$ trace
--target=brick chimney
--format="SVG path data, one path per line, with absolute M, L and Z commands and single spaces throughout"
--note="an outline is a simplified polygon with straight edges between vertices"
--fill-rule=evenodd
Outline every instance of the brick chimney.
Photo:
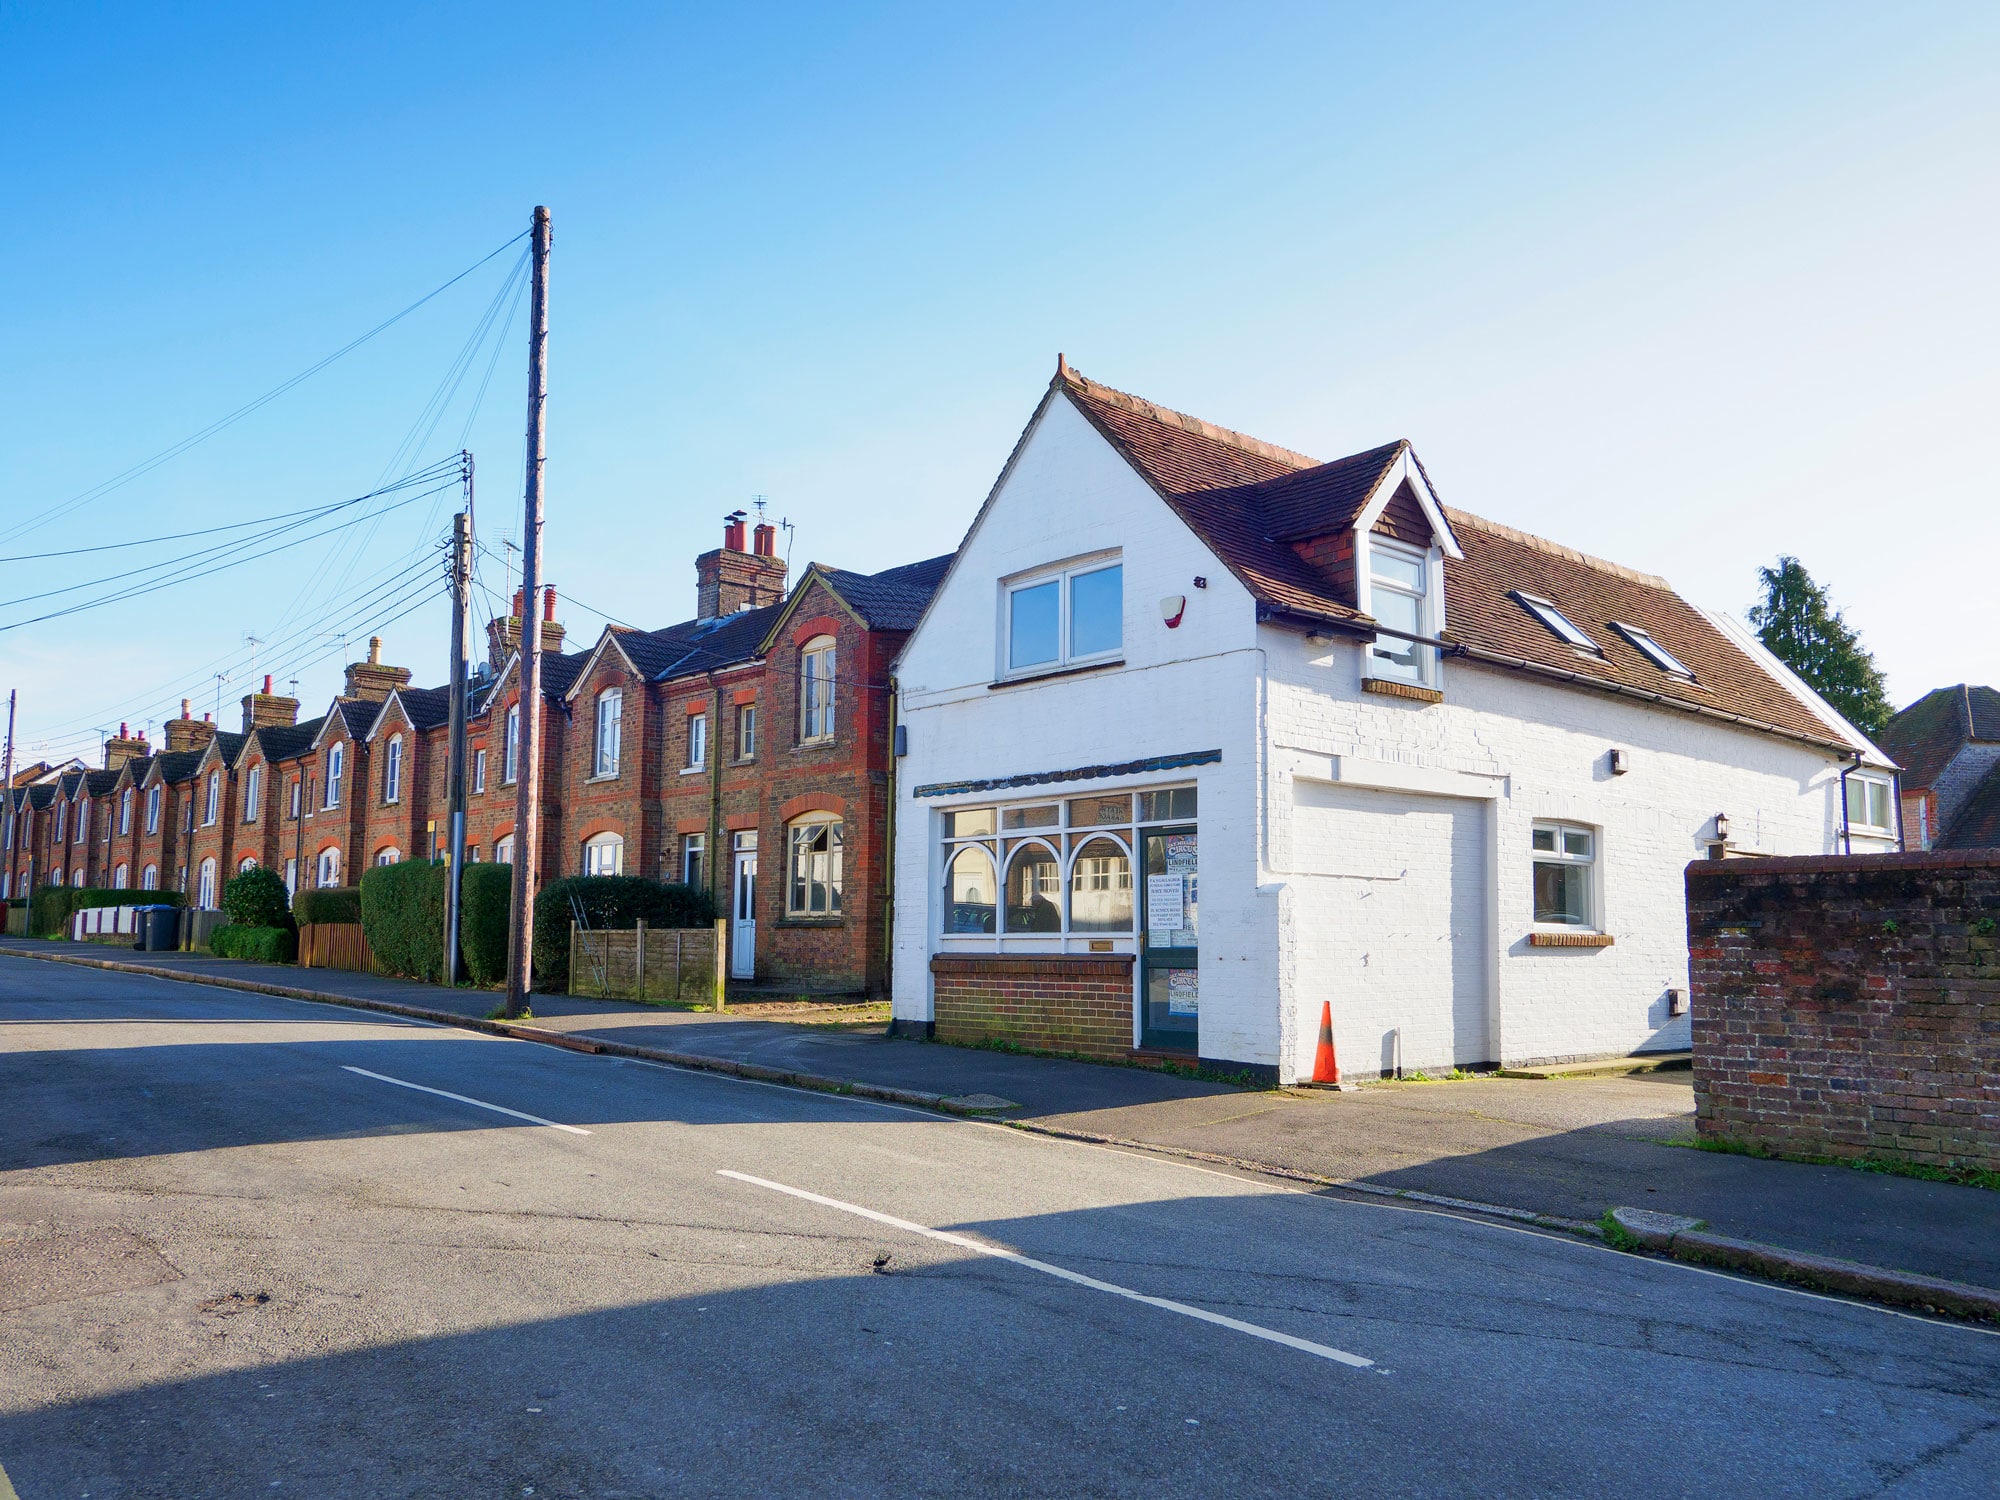
M 347 665 L 344 698 L 382 703 L 396 689 L 408 684 L 413 676 L 410 669 L 384 665 L 381 660 L 382 641 L 378 635 L 370 639 L 368 656 L 365 662 Z
M 495 673 L 501 669 L 517 647 L 520 637 L 523 600 L 522 591 L 516 590 L 511 615 L 505 618 L 494 618 L 488 622 L 489 662 Z M 560 655 L 566 635 L 565 628 L 556 621 L 556 590 L 549 586 L 544 592 L 540 640 L 543 653 Z
M 754 551 L 745 551 L 745 524 L 741 511 L 726 518 L 723 547 L 697 557 L 698 618 L 708 620 L 735 613 L 742 609 L 778 603 L 783 600 L 786 564 L 775 556 L 775 527 L 764 523 L 757 524 L 752 540 Z
M 135 737 L 130 734 L 128 725 L 122 722 L 117 736 L 107 740 L 104 747 L 105 770 L 118 770 L 130 760 L 145 758 L 150 752 L 148 743 L 143 736 Z
M 277 726 L 291 726 L 296 724 L 299 703 L 297 699 L 273 694 L 273 677 L 268 674 L 263 677 L 262 692 L 245 695 L 241 701 L 243 733 L 247 734 L 255 728 Z
M 205 714 L 202 721 L 192 720 L 189 700 L 184 698 L 181 705 L 181 713 L 178 718 L 169 720 L 164 728 L 167 752 L 203 749 L 214 737 L 215 727 Z

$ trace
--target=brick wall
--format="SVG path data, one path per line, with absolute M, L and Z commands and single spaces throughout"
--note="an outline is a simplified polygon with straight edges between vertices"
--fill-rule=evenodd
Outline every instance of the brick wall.
M 1131 1054 L 1133 1031 L 1132 955 L 1043 955 L 936 955 L 929 961 L 934 983 L 934 1036 L 940 1041 L 960 1043 L 1001 1040 L 1030 1048 L 1121 1059 Z
M 1705 1136 L 1763 1144 L 1781 1152 L 2000 1168 L 2000 851 L 1697 862 L 1686 871 L 1697 1125 Z

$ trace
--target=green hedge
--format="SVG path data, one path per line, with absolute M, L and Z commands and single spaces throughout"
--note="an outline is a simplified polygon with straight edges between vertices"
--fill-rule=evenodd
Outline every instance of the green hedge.
M 263 868 L 253 868 L 233 876 L 226 884 L 222 896 L 222 908 L 228 915 L 231 925 L 246 928 L 270 928 L 295 929 L 295 923 L 289 908 L 289 896 L 284 880 L 276 871 Z
M 301 923 L 358 923 L 362 921 L 360 891 L 354 887 L 328 887 L 302 890 L 297 895 L 294 906 L 296 920 Z
M 715 918 L 713 899 L 707 890 L 680 884 L 670 884 L 633 876 L 576 876 L 551 881 L 536 898 L 533 949 L 534 988 L 549 994 L 567 992 L 570 953 L 570 929 L 580 907 L 584 924 L 591 929 L 631 930 L 643 918 L 651 928 L 688 928 L 708 926 Z
M 359 885 L 361 918 L 365 937 L 376 961 L 384 971 L 436 983 L 442 981 L 447 866 L 425 862 L 408 861 L 366 869 Z
M 287 927 L 238 925 L 231 923 L 216 929 L 210 940 L 210 949 L 215 955 L 259 962 L 288 964 L 296 961 L 297 943 L 296 933 Z
M 508 960 L 507 946 L 514 866 L 504 864 L 468 864 L 464 869 L 461 892 L 460 948 L 466 974 L 474 984 L 485 987 L 505 982 Z

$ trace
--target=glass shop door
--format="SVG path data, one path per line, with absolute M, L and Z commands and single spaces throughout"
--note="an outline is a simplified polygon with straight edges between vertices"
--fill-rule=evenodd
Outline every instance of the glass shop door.
M 1141 995 L 1141 1044 L 1147 1048 L 1197 1053 L 1199 1000 L 1197 834 L 1193 827 L 1145 829 L 1141 835 L 1144 878 Z

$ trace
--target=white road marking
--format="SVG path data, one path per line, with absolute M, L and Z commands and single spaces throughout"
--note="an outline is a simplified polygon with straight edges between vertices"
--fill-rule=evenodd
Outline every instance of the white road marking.
M 342 1065 L 344 1071 L 409 1089 L 427 1093 L 517 1119 L 578 1135 L 591 1135 L 591 1131 L 451 1092 L 392 1077 L 349 1065 Z
M 1002 1259 L 1077 1285 L 1175 1313 L 1359 1369 L 1374 1367 L 1374 1360 L 1177 1301 L 1148 1295 L 1003 1248 L 945 1231 L 941 1231 L 854 1204 L 732 1170 L 718 1168 L 718 1175 L 751 1184 L 991 1257 Z

